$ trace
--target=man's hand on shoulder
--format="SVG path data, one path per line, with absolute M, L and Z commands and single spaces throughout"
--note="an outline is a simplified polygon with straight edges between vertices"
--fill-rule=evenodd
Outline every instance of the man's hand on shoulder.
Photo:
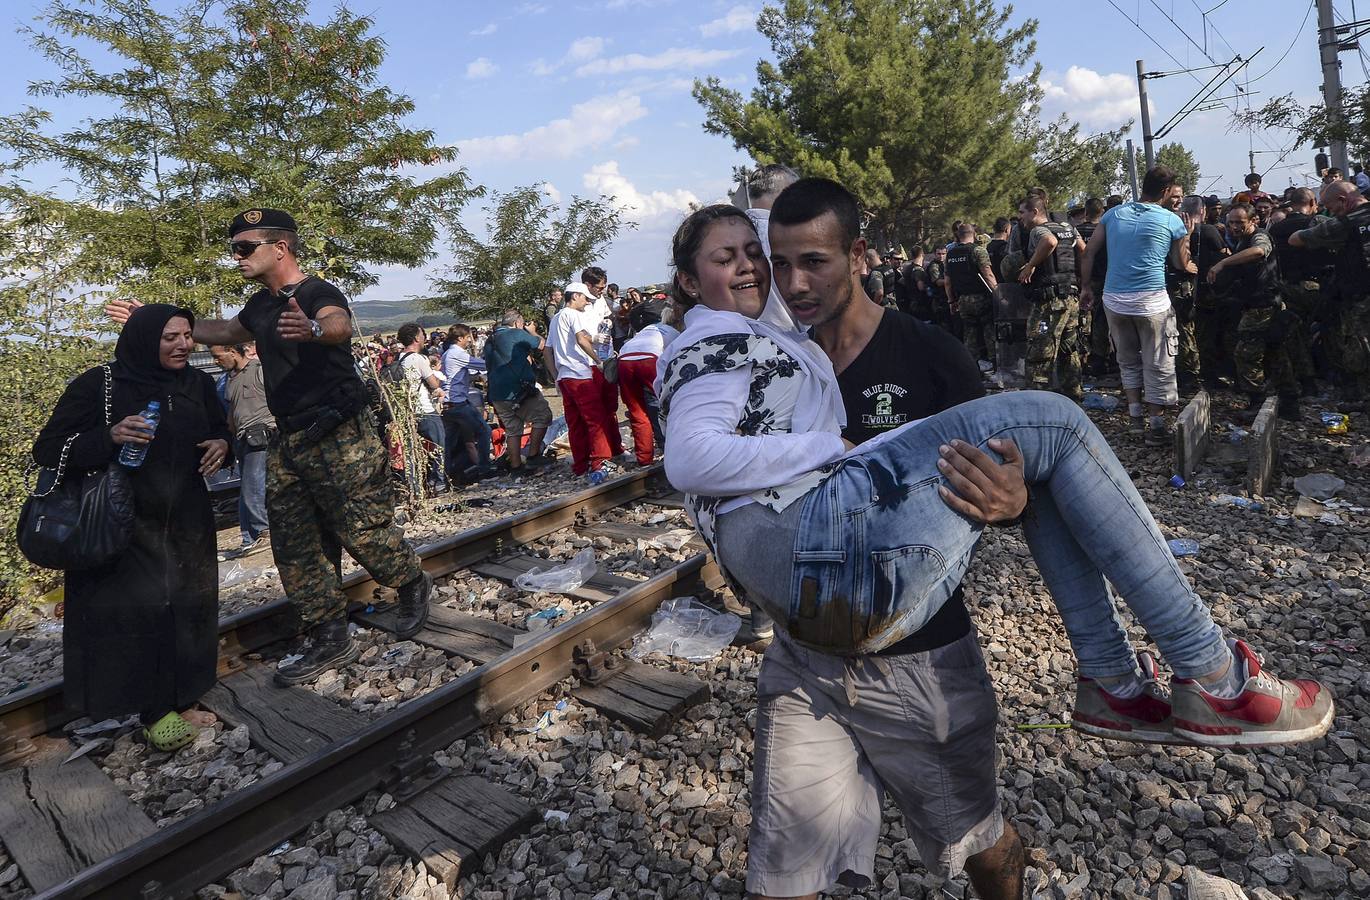
M 937 466 L 948 484 L 939 488 L 939 493 L 945 503 L 954 510 L 977 522 L 989 524 L 1011 521 L 1020 517 L 1028 501 L 1021 453 L 1012 440 L 992 439 L 988 446 L 1003 459 L 1003 463 L 996 462 L 990 455 L 963 441 L 955 440 L 939 448 L 940 457 Z
M 104 310 L 107 316 L 117 324 L 122 325 L 126 323 L 134 310 L 144 305 L 136 299 L 112 299 L 105 305 Z

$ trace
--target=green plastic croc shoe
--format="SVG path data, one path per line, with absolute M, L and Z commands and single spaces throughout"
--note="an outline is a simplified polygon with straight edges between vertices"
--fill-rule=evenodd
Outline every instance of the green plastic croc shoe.
M 144 736 L 150 745 L 161 752 L 173 752 L 192 742 L 199 731 L 174 711 L 168 713 L 150 727 L 144 729 Z

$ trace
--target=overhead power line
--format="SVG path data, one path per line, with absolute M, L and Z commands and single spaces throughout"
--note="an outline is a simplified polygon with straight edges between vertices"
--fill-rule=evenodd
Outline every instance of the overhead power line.
M 1293 40 L 1276 62 L 1264 72 L 1248 80 L 1247 84 L 1258 82 L 1276 70 L 1286 59 L 1303 34 L 1315 5 L 1315 0 L 1310 0 L 1306 9 L 1303 20 Z

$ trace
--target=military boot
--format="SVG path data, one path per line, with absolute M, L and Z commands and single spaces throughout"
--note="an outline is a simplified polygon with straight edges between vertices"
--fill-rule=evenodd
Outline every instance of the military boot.
M 275 677 L 275 684 L 282 686 L 291 686 L 312 682 L 326 671 L 352 663 L 359 658 L 359 650 L 348 633 L 348 619 L 344 616 L 313 625 L 310 634 L 310 645 L 300 659 L 278 668 Z
M 1282 394 L 1278 399 L 1277 414 L 1279 418 L 1286 421 L 1297 422 L 1301 417 L 1301 409 L 1298 394 Z
M 433 577 L 426 572 L 422 572 L 420 576 L 400 587 L 397 592 L 398 598 L 395 614 L 395 622 L 394 635 L 405 640 L 412 637 L 425 625 L 429 615 L 429 600 L 433 586 Z

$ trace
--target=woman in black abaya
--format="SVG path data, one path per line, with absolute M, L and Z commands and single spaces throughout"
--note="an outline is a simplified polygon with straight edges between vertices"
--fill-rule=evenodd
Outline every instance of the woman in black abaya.
M 68 460 L 69 472 L 101 468 L 116 457 L 125 442 L 148 446 L 143 466 L 129 471 L 137 510 L 130 548 L 106 568 L 65 572 L 64 682 L 66 704 L 96 720 L 136 713 L 141 716 L 149 742 L 161 750 L 173 750 L 193 740 L 196 728 L 178 713 L 194 703 L 214 684 L 217 659 L 217 565 L 213 516 L 205 479 L 229 460 L 229 432 L 211 377 L 189 366 L 193 313 L 170 305 L 154 304 L 136 309 L 118 338 L 112 370 L 111 426 L 106 425 L 104 374 L 100 366 L 85 372 L 69 385 L 35 443 L 32 455 L 41 466 L 57 468 L 63 444 L 75 433 Z M 161 401 L 161 420 L 149 444 L 140 414 L 151 400 Z

